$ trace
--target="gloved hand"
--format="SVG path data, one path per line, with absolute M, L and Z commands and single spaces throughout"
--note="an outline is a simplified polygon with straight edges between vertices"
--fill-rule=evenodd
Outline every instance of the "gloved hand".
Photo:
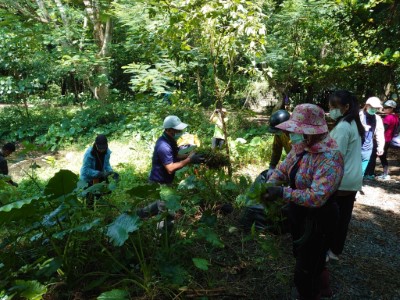
M 194 153 L 189 156 L 190 160 L 191 163 L 195 164 L 199 164 L 204 162 L 205 160 L 206 159 L 202 156 L 198 154 Z
M 99 173 L 98 178 L 101 179 L 106 179 L 109 174 L 109 172 L 105 171 L 99 171 Z
M 267 190 L 267 192 L 261 195 L 260 198 L 261 202 L 264 203 L 275 201 L 278 199 L 283 197 L 283 188 L 281 187 L 268 187 Z
M 109 175 L 112 175 L 112 178 L 117 181 L 119 180 L 119 174 L 116 172 L 110 172 Z
M 14 187 L 18 187 L 18 184 L 16 182 L 10 181 L 10 184 L 14 186 Z

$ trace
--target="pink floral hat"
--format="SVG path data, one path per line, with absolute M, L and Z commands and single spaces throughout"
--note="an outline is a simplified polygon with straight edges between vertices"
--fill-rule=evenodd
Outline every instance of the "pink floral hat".
M 320 134 L 328 132 L 328 128 L 325 120 L 325 116 L 324 112 L 321 108 L 316 105 L 312 104 L 300 104 L 295 107 L 293 112 L 289 120 L 275 126 L 277 128 L 291 132 L 302 134 L 314 135 L 315 134 Z

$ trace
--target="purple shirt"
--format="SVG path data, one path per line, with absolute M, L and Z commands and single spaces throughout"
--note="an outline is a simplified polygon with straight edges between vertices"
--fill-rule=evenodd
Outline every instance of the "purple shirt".
M 177 158 L 178 152 L 178 147 L 176 141 L 164 133 L 157 141 L 154 150 L 152 160 L 152 167 L 149 178 L 150 181 L 159 183 L 164 184 L 168 184 L 172 183 L 174 179 L 175 173 L 169 174 L 164 166 L 178 161 L 180 160 Z

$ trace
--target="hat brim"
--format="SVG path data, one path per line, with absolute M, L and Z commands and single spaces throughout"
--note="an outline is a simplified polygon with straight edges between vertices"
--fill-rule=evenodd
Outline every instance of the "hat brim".
M 298 122 L 291 120 L 289 120 L 282 123 L 275 126 L 275 127 L 280 129 L 283 130 L 300 134 L 304 134 L 311 135 L 327 133 L 328 132 L 328 128 L 326 124 L 324 125 L 311 125 Z
M 281 132 L 281 130 L 277 128 L 273 127 L 270 127 L 266 130 L 270 133 L 274 133 L 272 134 L 276 133 Z
M 371 105 L 373 104 L 367 103 L 373 108 L 382 108 L 384 107 L 380 104 L 376 105 Z
M 174 127 L 172 128 L 176 130 L 181 130 L 185 129 L 188 125 L 188 124 L 181 122 L 183 123 L 181 123 L 178 125 Z

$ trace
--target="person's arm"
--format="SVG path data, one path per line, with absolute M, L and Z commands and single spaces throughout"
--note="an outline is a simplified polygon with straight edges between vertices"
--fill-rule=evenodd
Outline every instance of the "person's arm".
M 109 172 L 113 172 L 113 170 L 110 164 L 110 160 L 111 152 L 109 149 L 107 149 L 107 153 L 104 160 L 104 171 Z
M 384 132 L 384 128 L 382 120 L 380 116 L 376 116 L 376 124 L 375 135 L 375 139 L 377 143 L 377 155 L 379 156 L 383 154 L 384 150 L 385 141 Z
M 274 138 L 272 148 L 272 153 L 269 168 L 271 169 L 275 169 L 280 160 L 282 154 L 283 146 L 282 142 L 281 137 L 280 135 L 275 135 Z
M 285 160 L 281 162 L 273 172 L 268 179 L 268 183 L 274 183 L 287 182 L 289 181 L 288 172 L 289 168 L 295 163 L 296 159 L 296 154 L 294 151 L 290 151 L 288 155 Z
M 350 138 L 351 124 L 345 121 L 343 121 L 338 124 L 337 124 L 330 133 L 330 135 L 336 142 L 338 144 L 339 150 L 343 156 L 344 157 L 347 152 L 347 150 L 349 143 Z
M 98 178 L 100 177 L 102 172 L 99 171 L 94 169 L 95 165 L 95 163 L 94 159 L 91 155 L 90 153 L 90 149 L 88 149 L 85 154 L 84 157 L 82 166 L 81 171 L 81 175 L 91 180 L 91 179 Z
M 214 117 L 217 111 L 218 110 L 214 110 L 209 120 L 211 122 L 213 122 Z
M 4 159 L 0 159 L 0 174 L 7 175 L 8 175 L 8 168 L 7 161 Z
M 171 174 L 184 167 L 191 162 L 191 161 L 190 157 L 188 157 L 183 160 L 176 162 L 165 165 L 164 166 L 168 173 L 169 174 Z

